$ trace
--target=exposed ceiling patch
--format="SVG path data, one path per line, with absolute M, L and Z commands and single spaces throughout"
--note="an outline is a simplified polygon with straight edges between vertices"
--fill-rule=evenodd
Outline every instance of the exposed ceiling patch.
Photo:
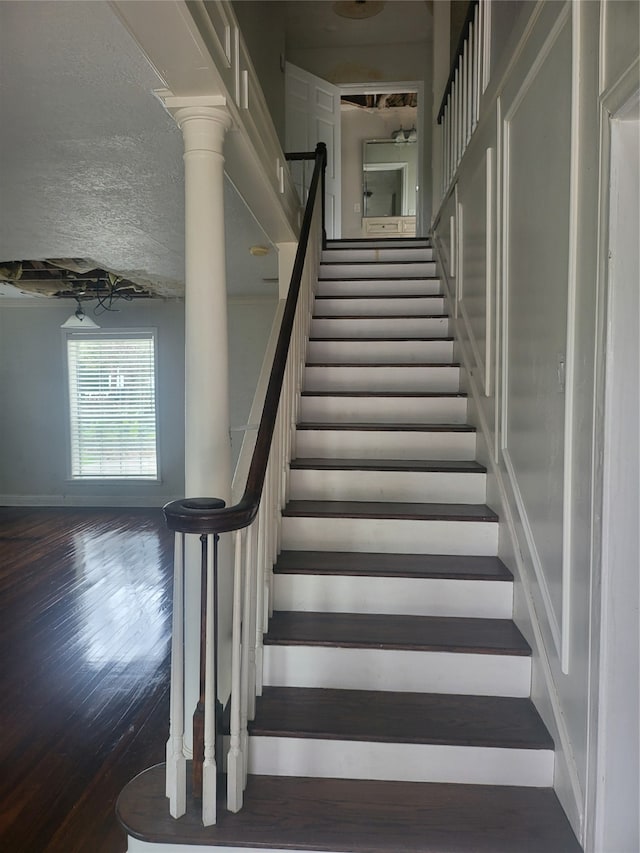
M 89 259 L 70 258 L 66 259 L 28 260 L 0 262 L 0 281 L 13 286 L 22 293 L 35 294 L 52 298 L 85 298 L 96 299 L 106 311 L 113 302 L 121 298 L 150 298 L 155 295 L 148 287 L 112 272 L 101 268 Z
M 410 93 L 358 94 L 343 94 L 341 98 L 341 103 L 356 106 L 367 109 L 388 109 L 408 106 L 413 107 L 417 107 L 417 92 L 408 92 Z

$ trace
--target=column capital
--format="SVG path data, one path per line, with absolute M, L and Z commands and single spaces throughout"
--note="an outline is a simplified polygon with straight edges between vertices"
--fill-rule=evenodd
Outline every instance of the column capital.
M 183 132 L 185 153 L 194 150 L 206 150 L 221 153 L 225 135 L 233 123 L 224 95 L 176 96 L 167 90 L 161 90 L 156 93 Z

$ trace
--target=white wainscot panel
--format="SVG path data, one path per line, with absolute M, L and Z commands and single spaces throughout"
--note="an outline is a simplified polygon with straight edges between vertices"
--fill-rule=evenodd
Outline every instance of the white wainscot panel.
M 572 50 L 571 18 L 567 12 L 558 19 L 514 98 L 504 106 L 504 207 L 505 223 L 503 265 L 503 458 L 523 527 L 526 543 L 536 575 L 551 632 L 559 654 L 562 645 L 563 547 L 564 449 L 565 396 L 558 366 L 564 363 L 567 340 L 567 314 L 570 217 Z
M 461 243 L 460 250 L 462 258 L 461 267 L 464 271 L 464 287 L 460 310 L 465 335 L 470 345 L 475 367 L 481 379 L 481 389 L 486 391 L 485 375 L 487 336 L 487 216 L 487 171 L 484 157 L 479 157 L 475 166 L 467 181 L 459 185 L 459 194 L 465 215 L 461 219 Z

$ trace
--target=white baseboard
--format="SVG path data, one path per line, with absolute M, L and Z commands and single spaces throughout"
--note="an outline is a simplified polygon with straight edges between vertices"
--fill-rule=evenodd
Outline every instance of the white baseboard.
M 103 495 L 5 495 L 0 495 L 0 506 L 51 507 L 137 507 L 160 508 L 170 501 L 183 497 L 182 495 L 147 496 Z

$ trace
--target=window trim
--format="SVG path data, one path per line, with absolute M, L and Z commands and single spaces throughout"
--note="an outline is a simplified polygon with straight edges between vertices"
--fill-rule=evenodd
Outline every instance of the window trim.
M 66 442 L 65 481 L 70 484 L 92 484 L 104 486 L 131 484 L 153 486 L 162 484 L 159 411 L 158 354 L 158 327 L 121 327 L 119 328 L 73 329 L 62 329 L 65 419 Z M 155 402 L 155 427 L 156 473 L 155 477 L 136 476 L 128 477 L 119 476 L 109 477 L 94 476 L 88 477 L 72 476 L 72 435 L 68 341 L 75 339 L 113 339 L 150 338 L 153 342 Z

